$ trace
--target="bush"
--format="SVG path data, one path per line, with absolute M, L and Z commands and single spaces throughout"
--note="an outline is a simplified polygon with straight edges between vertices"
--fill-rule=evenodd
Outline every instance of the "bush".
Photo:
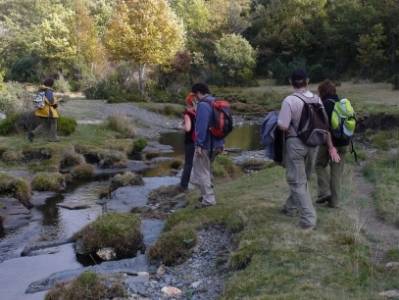
M 59 74 L 59 76 L 57 80 L 55 80 L 54 85 L 54 90 L 58 92 L 65 93 L 69 92 L 71 91 L 71 87 L 69 83 L 62 74 Z
M 63 175 L 59 173 L 48 173 L 42 172 L 44 173 L 38 173 L 33 179 L 31 185 L 32 185 L 32 189 L 38 191 L 51 191 L 58 192 L 65 189 L 65 179 Z
M 71 282 L 72 283 L 58 285 L 47 293 L 44 300 L 71 300 L 82 299 L 88 300 L 124 298 L 128 295 L 122 283 L 118 282 L 113 282 L 111 283 L 103 277 L 87 270 L 76 279 Z
M 17 132 L 17 123 L 19 116 L 20 115 L 14 114 L 9 114 L 6 119 L 2 120 L 0 123 L 0 135 L 5 136 L 13 134 Z
M 141 153 L 147 145 L 148 144 L 147 140 L 143 138 L 138 138 L 140 139 L 135 140 L 133 144 L 132 152 L 135 153 Z
M 144 185 L 144 183 L 143 179 L 140 175 L 130 172 L 126 172 L 126 173 L 117 175 L 111 179 L 109 190 L 110 193 L 115 190 L 119 188 L 124 186 L 135 185 Z
M 29 184 L 23 179 L 19 178 L 15 178 L 9 175 L 2 173 L 4 174 L 0 174 L 0 195 L 11 196 L 19 200 L 22 204 L 28 208 L 32 208 L 32 204 L 30 203 L 31 193 L 31 189 Z
M 197 241 L 196 233 L 193 229 L 185 227 L 175 227 L 170 231 L 164 232 L 154 246 L 151 247 L 148 254 L 151 261 L 156 261 L 160 260 L 163 263 L 168 266 L 175 265 L 183 262 L 190 256 L 192 248 L 194 247 Z
M 115 115 L 108 117 L 106 123 L 106 127 L 110 129 L 111 130 L 118 132 L 121 138 L 134 138 L 136 134 L 136 131 L 131 119 L 126 116 L 122 115 Z
M 301 58 L 296 58 L 290 62 L 286 63 L 279 59 L 277 59 L 270 64 L 270 70 L 271 70 L 273 74 L 273 78 L 275 79 L 277 84 L 285 85 L 289 83 L 289 79 L 291 75 L 294 70 L 299 68 L 304 69 L 306 69 L 306 61 L 305 59 L 300 57 Z
M 0 111 L 8 115 L 20 112 L 25 109 L 30 110 L 32 107 L 32 95 L 24 89 L 23 85 L 15 82 L 8 82 L 4 84 L 4 87 L 0 91 Z
M 31 55 L 30 56 L 26 56 L 19 59 L 13 64 L 8 74 L 7 75 L 7 79 L 10 80 L 22 82 L 38 82 L 42 71 L 42 69 L 39 58 Z
M 65 117 L 61 116 L 58 120 L 58 132 L 59 134 L 64 136 L 68 136 L 75 132 L 77 125 L 77 124 L 76 120 L 70 117 Z
M 312 65 L 309 69 L 309 73 L 310 81 L 314 83 L 321 82 L 326 79 L 326 73 L 322 65 L 320 64 L 315 64 L 317 65 Z
M 114 249 L 118 258 L 134 257 L 138 251 L 143 249 L 143 237 L 140 230 L 140 220 L 137 215 L 128 213 L 109 213 L 99 217 L 97 220 L 85 227 L 75 235 L 77 242 L 81 247 L 83 252 L 89 254 L 97 252 L 100 249 L 108 247 Z

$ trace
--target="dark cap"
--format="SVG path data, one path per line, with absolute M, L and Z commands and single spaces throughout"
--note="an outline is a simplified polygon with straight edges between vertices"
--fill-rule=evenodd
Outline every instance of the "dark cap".
M 302 81 L 306 81 L 308 78 L 307 74 L 306 73 L 303 69 L 297 69 L 295 70 L 294 70 L 291 76 L 291 82 L 293 83 Z

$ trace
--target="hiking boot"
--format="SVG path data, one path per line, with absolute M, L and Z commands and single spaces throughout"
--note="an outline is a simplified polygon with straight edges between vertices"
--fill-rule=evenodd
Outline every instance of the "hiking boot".
M 331 196 L 323 196 L 325 197 L 320 197 L 316 200 L 316 204 L 321 204 L 330 203 L 331 201 Z
M 31 144 L 34 140 L 34 133 L 31 131 L 29 131 L 28 134 L 28 139 L 30 143 L 31 141 Z
M 305 232 L 310 232 L 314 230 L 315 230 L 315 226 L 314 225 L 299 223 L 299 228 L 301 229 Z
M 290 210 L 288 209 L 284 206 L 280 211 L 280 213 L 285 215 L 289 217 L 294 217 L 296 215 L 296 211 L 292 209 Z
M 194 208 L 197 209 L 201 209 L 213 206 L 216 204 L 206 204 L 202 202 L 195 204 Z

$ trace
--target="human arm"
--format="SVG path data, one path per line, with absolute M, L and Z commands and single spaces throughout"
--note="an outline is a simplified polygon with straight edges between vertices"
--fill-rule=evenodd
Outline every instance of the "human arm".
M 183 127 L 185 132 L 190 132 L 192 127 L 192 123 L 190 118 L 188 114 L 186 114 L 188 113 L 184 114 L 184 122 Z
M 211 109 L 209 104 L 205 102 L 200 102 L 198 105 L 197 110 L 195 127 L 196 141 L 196 147 L 198 150 L 197 152 L 201 153 L 204 152 L 200 149 L 208 150 L 208 135 Z
M 283 101 L 278 117 L 278 128 L 284 132 L 288 131 L 291 121 L 292 116 L 291 111 L 291 109 L 289 104 L 287 101 Z
M 326 142 L 328 149 L 329 154 L 332 161 L 336 163 L 339 163 L 341 159 L 337 151 L 337 150 L 333 144 L 331 134 L 332 133 L 328 132 Z

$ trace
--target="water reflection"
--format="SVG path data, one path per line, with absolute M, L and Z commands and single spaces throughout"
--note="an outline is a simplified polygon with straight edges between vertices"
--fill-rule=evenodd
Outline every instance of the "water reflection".
M 235 127 L 232 133 L 227 137 L 225 145 L 226 148 L 239 148 L 243 150 L 260 150 L 262 147 L 260 139 L 260 132 L 261 126 L 257 124 L 253 124 L 249 125 L 244 125 L 239 127 Z M 160 141 L 161 144 L 171 145 L 175 151 L 175 155 L 184 155 L 184 133 L 180 132 L 171 132 L 167 133 L 161 134 Z

